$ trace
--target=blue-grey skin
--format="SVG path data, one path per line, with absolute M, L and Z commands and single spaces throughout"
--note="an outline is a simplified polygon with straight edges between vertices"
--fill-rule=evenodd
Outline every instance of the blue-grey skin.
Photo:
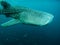
M 6 17 L 12 17 L 13 19 L 5 23 L 1 24 L 1 26 L 5 27 L 13 25 L 19 23 L 30 24 L 42 26 L 47 24 L 51 22 L 53 20 L 54 16 L 51 14 L 46 12 L 34 10 L 32 9 L 20 6 L 16 6 L 14 7 L 10 6 L 10 8 L 8 5 L 4 7 L 4 4 L 3 6 L 4 2 L 3 2 L 2 6 L 5 8 L 2 8 L 4 9 L 0 11 L 0 13 L 6 15 Z M 7 3 L 7 2 L 6 1 L 6 3 Z

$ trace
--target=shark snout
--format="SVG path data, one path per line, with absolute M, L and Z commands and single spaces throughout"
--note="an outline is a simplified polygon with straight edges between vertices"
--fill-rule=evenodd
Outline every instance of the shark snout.
M 41 25 L 45 25 L 51 22 L 52 22 L 52 21 L 54 17 L 52 14 L 46 13 L 47 14 L 43 15 L 43 18 L 41 20 Z

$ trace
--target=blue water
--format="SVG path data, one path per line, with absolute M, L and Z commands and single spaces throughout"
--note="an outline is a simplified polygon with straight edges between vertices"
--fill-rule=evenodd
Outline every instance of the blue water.
M 0 26 L 0 45 L 60 45 L 60 0 L 5 0 L 8 2 L 13 6 L 18 5 L 19 6 L 23 6 L 37 10 L 48 12 L 54 15 L 54 20 L 49 24 L 45 26 L 40 27 L 40 26 L 27 25 L 23 24 L 18 24 L 5 28 L 4 28 Z M 11 19 L 9 18 L 4 17 L 6 16 L 1 15 L 0 16 L 0 24 L 1 24 L 9 20 Z

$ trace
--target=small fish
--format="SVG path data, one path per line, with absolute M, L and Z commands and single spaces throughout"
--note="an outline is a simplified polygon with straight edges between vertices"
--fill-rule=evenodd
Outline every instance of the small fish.
M 5 1 L 1 1 L 1 5 L 3 6 L 3 9 L 0 9 L 0 14 L 3 14 L 7 17 L 12 17 L 13 19 L 2 24 L 0 25 L 4 27 L 5 27 L 13 25 L 20 23 L 27 24 L 37 25 L 42 26 L 48 24 L 53 20 L 54 16 L 51 14 L 46 12 L 34 10 L 26 7 L 20 6 L 12 6 L 8 3 Z

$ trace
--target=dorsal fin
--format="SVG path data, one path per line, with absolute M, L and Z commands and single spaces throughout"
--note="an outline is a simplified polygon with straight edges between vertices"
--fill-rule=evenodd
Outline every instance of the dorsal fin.
M 11 5 L 6 1 L 1 1 L 1 5 L 3 8 L 3 12 L 2 10 L 3 14 L 7 17 L 10 17 L 10 14 L 14 12 L 11 12 L 12 8 L 11 10 Z
M 11 6 L 8 2 L 4 1 L 1 1 L 1 6 L 2 4 L 4 10 L 5 9 L 12 7 Z

